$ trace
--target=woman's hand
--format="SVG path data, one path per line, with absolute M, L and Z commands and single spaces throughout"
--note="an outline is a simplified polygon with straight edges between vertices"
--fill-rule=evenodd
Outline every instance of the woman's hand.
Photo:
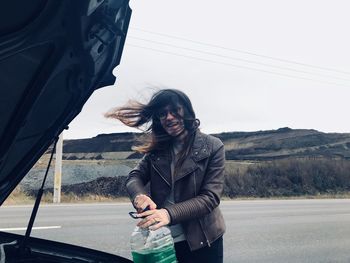
M 157 207 L 157 206 L 149 196 L 142 194 L 136 196 L 133 202 L 133 204 L 138 213 L 140 213 L 145 210 L 145 208 L 149 206 L 149 209 L 152 210 L 156 209 Z
M 156 209 L 154 210 L 149 210 L 138 214 L 137 216 L 140 217 L 144 217 L 137 225 L 138 227 L 145 228 L 149 227 L 149 229 L 154 230 L 155 230 L 170 223 L 170 217 L 168 211 L 165 209 Z

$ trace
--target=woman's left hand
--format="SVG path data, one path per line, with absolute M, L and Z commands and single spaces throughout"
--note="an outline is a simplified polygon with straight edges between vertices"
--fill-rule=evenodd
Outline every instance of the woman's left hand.
M 138 214 L 137 216 L 140 217 L 144 217 L 137 225 L 138 227 L 145 228 L 149 227 L 150 230 L 155 230 L 170 223 L 170 217 L 167 210 L 165 209 L 156 209 L 152 210 L 149 210 Z

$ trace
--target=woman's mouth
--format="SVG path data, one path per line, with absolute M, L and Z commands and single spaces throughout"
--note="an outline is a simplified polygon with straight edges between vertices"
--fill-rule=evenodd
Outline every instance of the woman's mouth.
M 165 125 L 166 131 L 167 131 L 169 135 L 173 136 L 177 136 L 177 135 L 181 134 L 184 129 L 184 126 L 178 121 L 174 121 L 176 122 L 170 122 Z
M 169 128 L 171 128 L 178 125 L 180 123 L 178 122 L 170 122 L 165 125 Z

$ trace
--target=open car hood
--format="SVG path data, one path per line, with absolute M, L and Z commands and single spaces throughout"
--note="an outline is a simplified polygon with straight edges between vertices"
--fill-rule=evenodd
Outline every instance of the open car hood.
M 111 71 L 119 64 L 125 40 L 131 13 L 127 0 L 32 0 L 28 1 L 18 0 L 9 0 L 0 2 L 0 206 L 7 197 L 40 157 L 81 110 L 83 106 L 94 90 L 114 83 L 115 79 Z
M 15 234 L 0 232 L 0 243 L 5 244 L 11 244 L 3 246 L 6 256 L 6 262 L 38 263 L 90 263 L 132 263 L 132 261 L 119 256 L 95 250 L 67 244 L 32 237 L 30 238 L 25 251 L 19 253 L 18 246 L 12 244 L 21 242 L 23 236 Z

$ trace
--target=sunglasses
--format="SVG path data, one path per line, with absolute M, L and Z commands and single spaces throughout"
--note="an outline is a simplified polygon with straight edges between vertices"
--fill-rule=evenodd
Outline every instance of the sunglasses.
M 169 113 L 173 116 L 177 117 L 178 116 L 179 116 L 182 109 L 183 108 L 179 106 L 179 107 L 167 109 L 163 109 L 159 111 L 156 113 L 156 117 L 160 120 L 165 120 L 167 117 Z

